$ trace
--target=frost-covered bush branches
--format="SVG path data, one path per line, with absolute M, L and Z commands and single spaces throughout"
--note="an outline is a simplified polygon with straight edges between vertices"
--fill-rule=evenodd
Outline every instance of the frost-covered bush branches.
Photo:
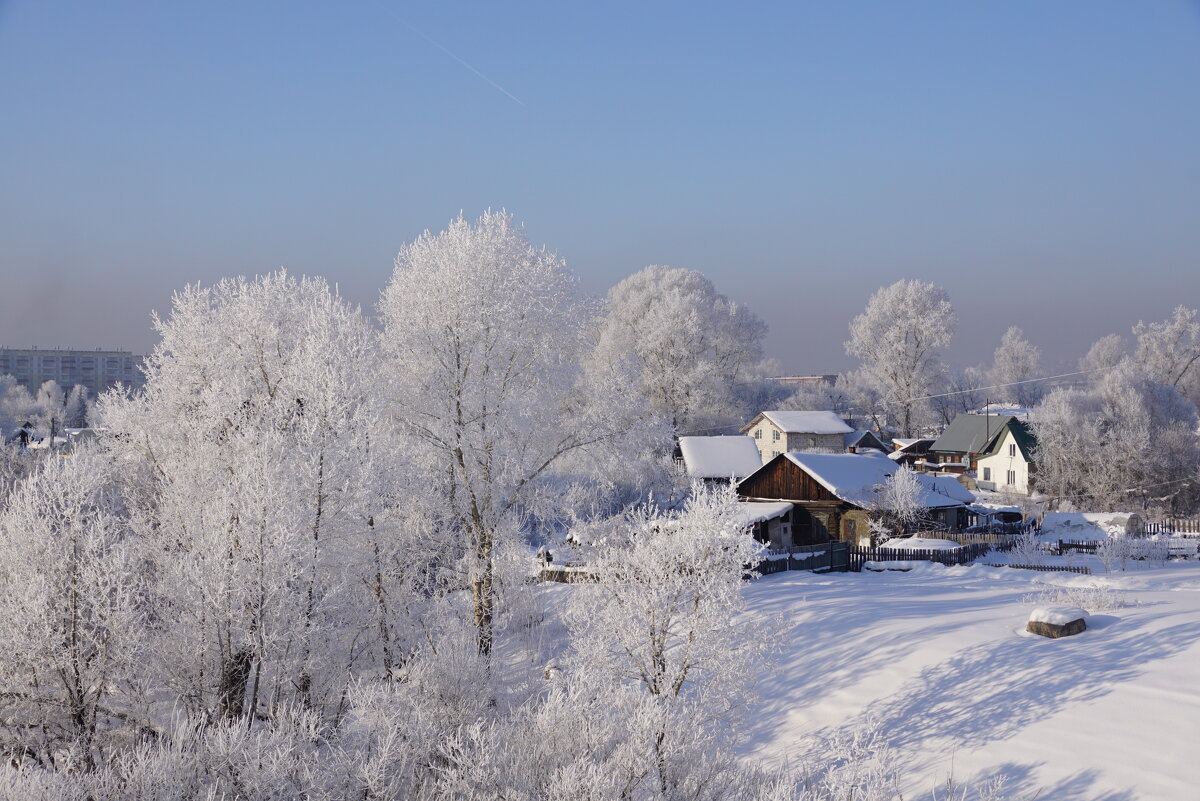
M 902 465 L 881 484 L 875 488 L 875 498 L 868 523 L 873 543 L 878 544 L 894 537 L 903 535 L 927 520 L 928 511 L 923 501 L 924 488 L 915 472 L 908 465 Z
M 1077 607 L 1092 612 L 1118 609 L 1127 606 L 1126 596 L 1106 583 L 1087 586 L 1071 585 L 1050 585 L 1038 592 L 1021 598 L 1021 603 L 1033 606 L 1059 605 Z

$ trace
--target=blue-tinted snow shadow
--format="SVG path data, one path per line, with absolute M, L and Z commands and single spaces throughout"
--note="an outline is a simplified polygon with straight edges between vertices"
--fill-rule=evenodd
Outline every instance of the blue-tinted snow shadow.
M 1040 764 L 1021 764 L 1009 762 L 996 766 L 971 777 L 955 776 L 954 780 L 959 789 L 957 795 L 948 792 L 944 779 L 926 792 L 911 796 L 912 801 L 941 801 L 948 798 L 959 798 L 964 785 L 976 788 L 986 787 L 991 780 L 1003 779 L 1003 791 L 1000 796 L 1007 799 L 1050 801 L 1141 801 L 1139 797 L 1132 788 L 1120 790 L 1102 790 L 1095 785 L 1102 775 L 1098 769 L 1085 769 L 1050 784 L 1043 784 L 1037 780 L 1036 771 Z
M 1058 640 L 1020 635 L 1021 620 L 998 638 L 966 648 L 927 668 L 888 697 L 878 700 L 844 726 L 878 725 L 884 740 L 899 752 L 919 751 L 928 740 L 955 742 L 957 747 L 968 750 L 1013 737 L 1030 724 L 1051 716 L 1067 706 L 1093 701 L 1143 673 L 1146 665 L 1186 650 L 1200 637 L 1200 623 L 1186 622 L 1165 626 L 1172 614 L 1147 615 L 1145 609 L 1093 615 L 1089 632 Z M 898 581 L 881 581 L 865 593 L 845 593 L 845 586 L 792 579 L 793 586 L 767 587 L 753 608 L 769 613 L 798 610 L 798 623 L 789 630 L 780 658 L 759 684 L 763 697 L 750 724 L 745 754 L 776 740 L 780 728 L 788 726 L 788 713 L 818 700 L 824 694 L 853 685 L 873 671 L 910 653 L 926 636 L 942 637 L 979 626 L 979 612 L 1012 605 L 1032 589 L 1026 582 L 969 588 L 952 586 L 953 575 L 950 583 L 929 584 L 925 595 Z M 807 605 L 777 590 L 785 588 L 807 599 Z M 845 581 L 871 580 L 865 576 L 844 576 Z M 819 738 L 833 733 L 828 730 L 812 733 Z M 928 620 L 917 629 L 911 619 Z M 870 647 L 863 648 L 862 637 L 870 637 Z M 1042 794 L 1040 798 L 1074 797 Z M 1088 777 L 1081 772 L 1080 787 Z
M 1014 636 L 971 647 L 927 669 L 896 693 L 869 706 L 863 717 L 875 720 L 892 747 L 905 750 L 920 747 L 925 740 L 947 738 L 962 748 L 971 749 L 1012 737 L 1028 725 L 1051 716 L 1067 706 L 1092 701 L 1112 691 L 1115 686 L 1136 679 L 1150 662 L 1166 659 L 1190 647 L 1200 636 L 1200 624 L 1189 622 L 1145 632 L 1147 620 L 1128 620 L 1064 640 L 1048 640 Z

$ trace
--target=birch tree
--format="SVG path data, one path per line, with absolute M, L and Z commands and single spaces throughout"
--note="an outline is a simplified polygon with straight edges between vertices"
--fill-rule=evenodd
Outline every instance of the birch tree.
M 628 422 L 621 416 L 598 412 L 600 405 L 584 387 L 580 361 L 588 309 L 575 296 L 575 283 L 559 256 L 532 245 L 508 213 L 488 211 L 473 223 L 460 216 L 441 233 L 426 232 L 399 251 L 393 276 L 381 298 L 382 344 L 388 367 L 390 401 L 395 419 L 434 460 L 436 475 L 443 477 L 448 523 L 468 546 L 465 559 L 480 654 L 492 653 L 498 548 L 519 539 L 517 514 L 523 501 L 564 456 L 625 431 Z
M 162 679 L 194 713 L 210 717 L 250 720 L 288 701 L 331 713 L 359 650 L 350 646 L 359 625 L 349 609 L 347 583 L 366 570 L 362 549 L 374 511 L 374 411 L 371 398 L 373 338 L 367 323 L 319 279 L 297 279 L 281 272 L 254 279 L 225 279 L 210 287 L 192 286 L 174 296 L 171 316 L 154 322 L 163 340 L 146 361 L 147 382 L 144 392 L 130 400 L 114 392 L 105 395 L 98 411 L 123 447 L 143 458 L 145 479 L 135 497 L 134 529 L 147 541 L 160 582 L 161 625 L 158 668 Z
M 845 344 L 847 354 L 863 359 L 865 369 L 877 384 L 903 437 L 912 437 L 922 411 L 929 405 L 919 398 L 926 395 L 939 372 L 938 349 L 948 344 L 956 323 L 955 314 L 944 289 L 918 280 L 900 280 L 894 284 L 880 289 L 871 296 L 864 312 L 853 319 L 850 325 L 850 338 Z

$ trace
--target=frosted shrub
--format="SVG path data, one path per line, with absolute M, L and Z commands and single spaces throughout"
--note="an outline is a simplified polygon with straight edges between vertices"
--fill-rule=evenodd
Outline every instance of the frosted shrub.
M 1122 537 L 1109 537 L 1100 544 L 1097 550 L 1097 556 L 1103 565 L 1106 572 L 1113 572 L 1114 566 L 1124 572 L 1131 554 L 1130 541 Z
M 1077 607 L 1092 612 L 1124 608 L 1127 604 L 1124 595 L 1119 591 L 1107 586 L 1082 587 L 1078 586 L 1052 586 L 1044 589 L 1040 592 L 1028 595 L 1021 599 L 1022 604 L 1034 606 L 1064 606 Z
M 1038 538 L 1037 532 L 1032 529 L 1028 529 L 1016 537 L 1010 553 L 1010 564 L 1035 566 L 1041 564 L 1044 556 L 1044 551 L 1041 543 Z

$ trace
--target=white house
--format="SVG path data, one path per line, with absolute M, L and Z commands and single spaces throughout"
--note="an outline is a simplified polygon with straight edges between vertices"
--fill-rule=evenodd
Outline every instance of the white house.
M 766 411 L 760 413 L 747 425 L 740 430 L 752 437 L 758 449 L 763 465 L 783 452 L 809 452 L 842 453 L 846 448 L 846 435 L 854 433 L 853 429 L 832 411 Z
M 1031 475 L 1033 471 L 1035 441 L 1023 422 L 1013 420 L 1000 430 L 977 460 L 976 476 L 977 486 L 981 489 L 1029 495 L 1031 488 Z

